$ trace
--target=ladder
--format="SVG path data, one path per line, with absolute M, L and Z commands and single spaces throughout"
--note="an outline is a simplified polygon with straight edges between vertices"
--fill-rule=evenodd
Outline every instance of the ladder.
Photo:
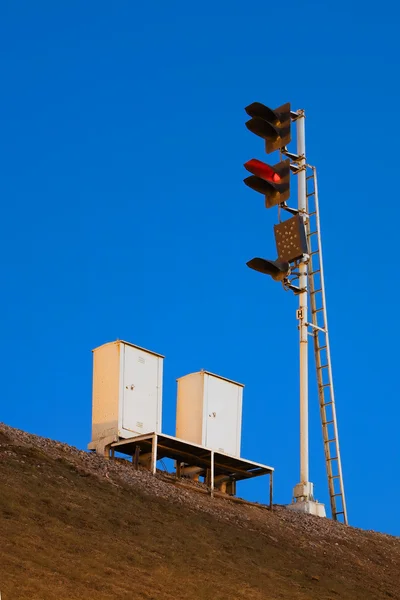
M 330 352 L 323 267 L 318 198 L 317 176 L 315 167 L 306 165 L 306 190 L 307 204 L 306 233 L 309 253 L 308 274 L 308 288 L 312 321 L 309 325 L 309 334 L 313 337 L 319 401 L 323 436 L 324 449 L 329 490 L 332 518 L 347 524 L 347 514 L 340 453 Z

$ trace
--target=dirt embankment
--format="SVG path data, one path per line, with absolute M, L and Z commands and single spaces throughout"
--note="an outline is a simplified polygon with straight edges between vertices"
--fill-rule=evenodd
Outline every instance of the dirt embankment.
M 400 599 L 400 538 L 354 529 L 328 520 L 294 513 L 278 507 L 273 513 L 262 508 L 236 504 L 183 489 L 145 471 L 136 471 L 125 461 L 108 461 L 60 443 L 30 435 L 0 424 L 0 590 L 3 600 L 112 600 L 187 600 L 336 599 L 361 600 Z

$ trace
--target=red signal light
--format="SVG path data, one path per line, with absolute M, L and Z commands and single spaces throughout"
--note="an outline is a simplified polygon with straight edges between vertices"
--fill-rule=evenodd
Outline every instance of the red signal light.
M 270 166 L 256 159 L 252 159 L 245 163 L 244 167 L 251 173 L 256 176 L 266 181 L 269 181 L 275 183 L 280 183 L 281 179 L 280 175 Z
M 253 158 L 244 164 L 245 168 L 253 175 L 244 179 L 244 183 L 250 188 L 264 195 L 266 209 L 283 203 L 290 197 L 290 158 L 272 166 Z

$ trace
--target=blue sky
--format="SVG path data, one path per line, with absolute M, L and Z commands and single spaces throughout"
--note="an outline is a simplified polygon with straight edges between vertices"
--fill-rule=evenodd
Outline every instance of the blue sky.
M 273 107 L 288 101 L 307 112 L 307 158 L 318 167 L 328 309 L 342 457 L 350 522 L 356 526 L 400 535 L 397 501 L 400 491 L 398 340 L 400 334 L 397 275 L 399 206 L 396 193 L 399 86 L 398 6 L 393 2 L 380 2 L 378 13 L 363 2 L 301 3 L 289 2 L 269 8 L 267 2 L 135 2 L 3 0 L 0 7 L 0 102 L 1 202 L 0 232 L 2 292 L 1 362 L 3 373 L 0 421 L 86 449 L 91 429 L 92 348 L 119 337 L 164 354 L 164 432 L 174 434 L 176 378 L 203 368 L 244 383 L 243 456 L 276 467 L 276 502 L 290 502 L 293 485 L 298 482 L 298 355 L 295 298 L 271 280 L 247 269 L 245 262 L 254 256 L 275 257 L 273 226 L 277 213 L 263 209 L 263 198 L 243 185 L 243 163 L 252 157 L 267 160 L 261 140 L 246 130 L 244 106 L 256 100 Z M 313 363 L 310 367 L 310 421 L 311 477 L 319 500 L 328 503 L 327 489 Z M 267 481 L 260 479 L 241 486 L 240 494 L 260 502 L 267 499 Z

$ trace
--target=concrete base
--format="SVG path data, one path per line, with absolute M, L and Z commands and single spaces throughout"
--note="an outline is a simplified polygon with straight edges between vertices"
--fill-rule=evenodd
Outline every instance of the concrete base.
M 104 437 L 95 441 L 90 442 L 88 445 L 88 450 L 94 451 L 98 454 L 108 459 L 110 455 L 111 444 L 118 441 L 118 437 L 114 435 L 112 436 Z
M 301 500 L 293 503 L 287 506 L 288 509 L 313 515 L 321 517 L 326 517 L 325 505 L 316 501 L 312 500 Z

